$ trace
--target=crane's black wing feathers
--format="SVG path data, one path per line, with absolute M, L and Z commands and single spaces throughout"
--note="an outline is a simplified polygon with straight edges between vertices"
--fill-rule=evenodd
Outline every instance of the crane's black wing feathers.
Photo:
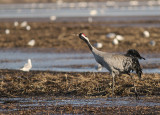
M 140 79 L 141 77 L 142 71 L 141 67 L 137 58 L 132 58 L 132 68 L 137 74 Z
M 120 72 L 123 74 L 127 74 L 130 75 L 130 71 L 131 72 L 135 71 L 139 78 L 141 78 L 142 70 L 139 62 L 137 58 L 132 56 L 129 56 L 130 58 L 124 60 L 124 63 L 123 67 L 124 65 L 124 70 Z

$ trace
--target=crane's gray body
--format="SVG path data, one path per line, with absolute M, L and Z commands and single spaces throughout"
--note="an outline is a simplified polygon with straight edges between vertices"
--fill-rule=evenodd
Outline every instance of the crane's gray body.
M 104 67 L 112 74 L 114 73 L 115 75 L 119 75 L 123 73 L 125 73 L 131 70 L 132 70 L 132 64 L 133 62 L 131 57 L 122 55 L 120 54 L 116 54 L 103 52 L 99 51 L 94 48 L 93 47 L 92 53 L 94 56 L 96 61 Z

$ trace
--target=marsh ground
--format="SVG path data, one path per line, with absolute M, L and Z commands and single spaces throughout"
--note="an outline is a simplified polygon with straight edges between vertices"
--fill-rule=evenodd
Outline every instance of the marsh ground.
M 103 43 L 103 47 L 99 50 L 110 52 L 125 52 L 129 49 L 137 49 L 141 53 L 148 55 L 153 53 L 155 54 L 160 52 L 160 42 L 159 38 L 160 36 L 159 21 L 156 17 L 156 20 L 149 20 L 143 21 L 139 20 L 131 21 L 121 21 L 95 22 L 89 23 L 85 21 L 78 21 L 74 22 L 70 21 L 66 22 L 60 21 L 58 20 L 54 22 L 48 22 L 44 19 L 41 19 L 41 21 L 36 21 L 32 19 L 27 24 L 31 26 L 31 31 L 27 31 L 25 27 L 19 27 L 21 26 L 14 27 L 13 19 L 8 21 L 1 20 L 0 25 L 0 48 L 27 48 L 30 50 L 39 51 L 35 48 L 41 48 L 41 51 L 45 51 L 46 48 L 54 50 L 53 52 L 89 52 L 89 50 L 85 43 L 76 36 L 75 35 L 81 32 L 85 33 L 89 38 L 92 44 L 99 42 Z M 102 106 L 95 107 L 95 106 L 82 105 L 76 106 L 70 105 L 50 105 L 42 106 L 39 102 L 37 107 L 32 107 L 35 106 L 32 101 L 27 104 L 33 103 L 33 106 L 23 107 L 19 106 L 19 101 L 2 101 L 2 98 L 27 97 L 34 98 L 37 96 L 45 98 L 47 96 L 52 97 L 52 100 L 56 100 L 56 97 L 60 97 L 62 100 L 68 98 L 74 97 L 83 98 L 96 98 L 94 97 L 103 98 L 107 98 L 111 97 L 112 87 L 112 79 L 108 73 L 100 73 L 86 72 L 82 73 L 72 72 L 64 72 L 38 71 L 22 72 L 18 70 L 12 70 L 0 69 L 0 94 L 1 98 L 0 102 L 2 114 L 67 114 L 106 114 L 104 113 L 113 114 L 159 114 L 160 106 L 146 106 L 140 105 L 106 107 Z M 141 101 L 151 102 L 155 102 L 159 103 L 159 91 L 160 86 L 159 81 L 160 75 L 155 73 L 153 74 L 142 74 L 142 80 L 139 80 L 135 74 L 133 74 L 134 78 L 136 82 L 137 89 L 141 97 Z M 134 97 L 134 93 L 133 82 L 128 75 L 123 75 L 116 78 L 116 82 L 115 93 L 116 97 Z M 113 45 L 112 40 L 105 36 L 109 33 L 114 33 L 122 35 L 125 39 L 117 45 Z M 33 39 L 36 41 L 35 46 L 31 47 L 27 45 L 28 42 Z M 146 38 L 143 34 L 144 29 L 150 32 L 150 37 Z M 149 41 L 155 41 L 156 45 L 152 46 Z M 10 29 L 10 34 L 5 34 L 6 29 Z M 157 64 L 156 67 L 160 67 Z
M 159 27 L 146 27 L 140 26 L 142 27 L 129 26 L 129 24 L 137 23 L 138 22 L 134 22 L 130 21 L 132 22 L 119 22 L 117 23 L 120 24 L 128 24 L 128 26 L 112 26 L 118 22 L 94 22 L 92 23 L 84 22 L 71 22 L 30 22 L 27 24 L 31 26 L 31 31 L 28 31 L 24 28 L 19 26 L 15 28 L 13 22 L 1 22 L 0 25 L 0 47 L 3 48 L 19 48 L 30 47 L 26 44 L 31 40 L 34 39 L 36 42 L 34 48 L 54 48 L 56 52 L 71 52 L 69 51 L 89 52 L 87 45 L 81 40 L 80 40 L 78 36 L 75 36 L 75 34 L 79 34 L 81 32 L 86 34 L 89 38 L 91 43 L 94 44 L 98 42 L 103 43 L 103 47 L 99 50 L 111 52 L 125 52 L 129 49 L 136 49 L 141 53 L 156 53 L 160 52 L 160 41 L 159 39 L 160 35 L 160 31 Z M 113 39 L 110 39 L 105 36 L 109 33 L 113 33 L 122 35 L 125 39 L 118 44 L 119 45 L 113 45 L 113 42 L 112 44 Z M 147 22 L 141 22 L 145 25 L 149 24 L 153 24 L 155 25 L 159 23 L 159 21 L 155 21 L 151 22 L 145 21 Z M 142 33 L 146 30 L 150 32 L 150 37 L 146 38 Z M 10 34 L 5 34 L 5 33 L 6 28 L 10 30 Z M 155 41 L 156 45 L 154 46 L 153 47 L 150 43 L 151 41 Z
M 63 72 L 37 71 L 26 72 L 22 72 L 18 70 L 1 70 L 0 73 L 1 89 L 0 93 L 2 97 L 19 96 L 19 95 L 23 96 L 27 95 L 31 96 L 42 95 L 65 96 L 97 96 L 104 96 L 109 97 L 111 96 L 112 88 L 112 79 L 109 74 L 103 73 L 86 72 L 84 73 Z M 159 74 L 143 74 L 142 76 L 142 80 L 138 80 L 138 77 L 134 74 L 133 73 L 136 82 L 138 91 L 140 95 L 144 96 L 145 95 L 159 95 L 159 86 L 160 88 L 159 79 Z M 116 80 L 115 95 L 120 96 L 133 96 L 134 94 L 134 90 L 132 81 L 129 76 L 125 75 L 120 76 L 122 77 L 117 77 Z
M 75 22 L 74 25 L 70 22 L 65 23 L 63 22 L 31 22 L 27 23 L 31 26 L 31 31 L 27 31 L 26 29 L 19 26 L 14 28 L 13 22 L 1 22 L 0 29 L 0 48 L 28 48 L 35 51 L 36 48 L 41 48 L 42 50 L 48 48 L 54 49 L 53 53 L 54 52 L 72 52 L 70 51 L 79 52 L 89 52 L 88 48 L 85 43 L 73 34 L 77 34 L 81 32 L 85 33 L 89 37 L 92 44 L 97 42 L 101 42 L 105 45 L 100 50 L 111 52 L 124 52 L 129 49 L 133 48 L 144 54 L 151 53 L 155 54 L 160 52 L 159 43 L 160 31 L 158 27 L 145 27 L 123 26 L 124 27 L 112 26 L 106 22 L 106 26 L 104 23 L 99 23 Z M 60 99 L 65 99 L 69 96 L 84 98 L 100 97 L 106 98 L 111 97 L 112 88 L 112 79 L 108 73 L 84 73 L 62 72 L 36 71 L 27 72 L 23 72 L 16 70 L 6 70 L 2 69 L 0 72 L 0 93 L 1 97 L 25 97 L 25 96 L 33 98 L 36 96 L 53 96 L 53 100 L 55 100 L 54 96 L 55 97 L 63 97 Z M 1 110 L 3 114 L 11 114 L 10 110 L 14 114 L 77 114 L 105 114 L 106 112 L 112 114 L 160 114 L 159 106 L 125 106 L 105 107 L 101 106 L 99 107 L 84 105 L 86 106 L 81 105 L 77 106 L 70 105 L 54 105 L 38 106 L 42 104 L 40 104 L 36 107 L 30 106 L 22 108 L 16 105 L 20 102 L 10 101 L 6 101 L 1 103 Z M 150 101 L 155 101 L 159 100 L 159 90 L 160 85 L 159 82 L 160 78 L 159 74 L 143 74 L 142 76 L 143 80 L 140 82 L 135 74 L 133 74 L 136 82 L 138 92 L 142 96 L 144 96 L 143 100 Z M 129 76 L 123 75 L 123 76 L 116 78 L 116 84 L 115 93 L 117 97 L 134 97 L 134 92 L 133 83 Z M 106 38 L 106 34 L 111 32 L 123 35 L 125 40 L 120 42 L 119 45 L 113 45 L 112 42 L 113 39 Z M 143 30 L 147 30 L 151 33 L 151 37 L 147 38 L 143 36 Z M 27 44 L 31 39 L 36 39 L 36 44 L 32 47 L 28 46 Z M 152 40 L 156 41 L 156 45 L 154 47 L 148 43 Z M 10 29 L 10 34 L 6 35 L 5 32 L 6 28 Z M 148 22 L 156 24 L 159 22 Z M 117 22 L 113 22 L 114 25 Z M 148 95 L 150 98 L 149 100 Z
M 115 100 L 110 100 L 112 89 L 112 79 L 109 74 L 103 73 L 92 73 L 88 72 L 83 73 L 63 72 L 38 71 L 37 71 L 23 72 L 16 70 L 0 70 L 0 93 L 1 97 L 0 102 L 2 114 L 6 114 L 12 112 L 12 114 L 68 114 L 105 114 L 106 112 L 112 114 L 160 114 L 159 108 L 159 90 L 160 86 L 159 81 L 160 74 L 142 74 L 142 80 L 138 80 L 137 76 L 134 73 L 133 75 L 136 82 L 137 89 L 141 97 L 138 102 L 134 97 L 133 81 L 131 80 L 129 76 L 122 75 L 121 77 L 117 77 L 116 80 L 115 94 L 116 96 Z M 71 101 L 78 98 L 78 100 L 82 99 L 86 99 L 95 98 L 100 98 L 96 102 L 102 98 L 105 98 L 107 103 L 111 101 L 113 102 L 108 106 L 105 105 L 105 101 L 99 105 L 95 107 L 95 103 L 88 105 L 79 104 L 75 106 L 74 103 L 70 104 L 55 105 L 55 102 L 57 99 L 62 100 L 68 100 L 67 102 Z M 131 100 L 136 104 L 131 104 L 115 106 L 117 103 L 121 103 L 123 104 Z M 23 98 L 27 98 L 31 98 L 31 101 L 26 101 L 22 102 Z M 152 103 L 156 102 L 158 105 L 152 105 Z M 131 97 L 129 98 L 120 98 L 118 97 Z M 43 97 L 35 101 L 36 98 Z M 13 98 L 20 98 L 17 100 L 11 98 Z M 46 102 L 41 100 L 46 100 Z M 116 100 L 117 97 L 118 102 Z M 89 103 L 93 102 L 89 101 Z M 126 101 L 123 103 L 121 102 Z

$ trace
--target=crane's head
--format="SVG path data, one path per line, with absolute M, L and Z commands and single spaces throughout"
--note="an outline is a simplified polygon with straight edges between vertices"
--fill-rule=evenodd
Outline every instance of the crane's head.
M 127 51 L 127 55 L 132 56 L 139 59 L 144 59 L 145 61 L 145 58 L 141 57 L 138 51 L 134 49 L 130 49 Z
M 84 33 L 80 33 L 79 36 L 79 38 L 83 40 L 88 42 L 89 40 L 87 36 L 86 37 Z

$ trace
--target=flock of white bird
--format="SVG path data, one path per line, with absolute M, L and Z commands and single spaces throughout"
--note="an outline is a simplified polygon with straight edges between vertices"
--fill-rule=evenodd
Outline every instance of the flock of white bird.
M 24 21 L 20 23 L 17 21 L 15 21 L 14 24 L 15 27 L 19 27 L 18 26 L 22 28 L 24 28 L 28 31 L 32 30 L 31 29 L 31 26 L 29 25 L 27 21 Z M 35 44 L 35 40 L 33 39 L 29 41 L 28 41 L 27 45 L 32 46 L 32 48 Z M 10 34 L 10 30 L 8 29 L 6 29 L 5 32 L 6 35 Z

